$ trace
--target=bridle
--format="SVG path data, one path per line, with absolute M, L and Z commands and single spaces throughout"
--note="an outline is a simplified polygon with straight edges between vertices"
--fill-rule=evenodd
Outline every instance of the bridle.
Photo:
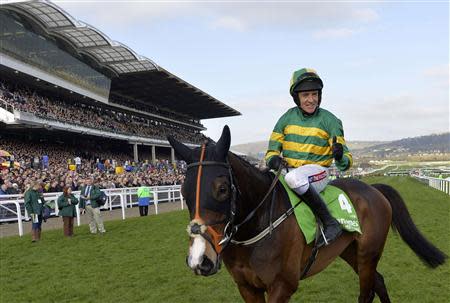
M 200 161 L 192 163 L 187 166 L 187 170 L 198 167 L 197 174 L 195 209 L 194 218 L 188 226 L 188 232 L 191 236 L 200 235 L 211 244 L 218 256 L 219 256 L 224 248 L 222 241 L 223 234 L 217 232 L 212 226 L 226 223 L 227 225 L 234 220 L 235 215 L 237 191 L 233 181 L 233 177 L 230 164 L 229 163 L 216 161 L 203 161 L 205 154 L 206 144 L 202 144 L 201 149 Z M 223 220 L 214 222 L 207 222 L 201 217 L 200 208 L 201 180 L 204 166 L 210 167 L 213 166 L 220 166 L 225 167 L 228 171 L 231 185 L 232 195 L 230 203 L 231 205 L 230 211 Z
M 199 235 L 201 236 L 212 245 L 219 259 L 222 252 L 228 245 L 241 226 L 248 222 L 256 213 L 256 212 L 268 197 L 275 187 L 282 169 L 282 165 L 281 164 L 272 183 L 267 192 L 261 201 L 246 217 L 243 221 L 238 224 L 235 224 L 236 207 L 237 189 L 234 183 L 233 175 L 231 167 L 228 162 L 210 161 L 204 161 L 206 146 L 206 144 L 202 144 L 200 158 L 199 162 L 192 163 L 187 166 L 187 170 L 197 167 L 197 176 L 196 193 L 194 218 L 190 223 L 188 227 L 188 232 L 192 238 Z M 207 222 L 201 218 L 200 209 L 200 203 L 201 183 L 203 168 L 214 166 L 220 166 L 224 167 L 228 170 L 232 194 L 231 192 L 230 210 L 223 221 L 212 222 Z M 219 233 L 211 227 L 220 224 L 226 224 L 223 233 Z M 283 221 L 289 214 L 284 218 L 275 226 L 271 221 L 269 227 L 271 231 Z M 259 237 L 258 241 L 263 238 L 266 234 L 262 235 L 264 231 L 256 237 Z M 233 241 L 233 243 L 247 245 L 244 240 L 243 242 Z M 275 223 L 282 218 L 280 217 Z

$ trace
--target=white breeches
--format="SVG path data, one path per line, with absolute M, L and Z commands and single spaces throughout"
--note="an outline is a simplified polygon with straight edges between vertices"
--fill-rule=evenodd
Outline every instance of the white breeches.
M 317 192 L 321 192 L 325 188 L 329 181 L 328 174 L 328 169 L 319 165 L 315 164 L 307 164 L 291 170 L 285 175 L 285 180 L 289 187 L 294 190 L 297 194 L 301 195 L 305 193 L 308 189 L 311 184 Z

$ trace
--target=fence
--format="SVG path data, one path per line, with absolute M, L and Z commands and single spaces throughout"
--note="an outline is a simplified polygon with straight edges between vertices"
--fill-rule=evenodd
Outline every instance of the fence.
M 439 190 L 444 192 L 449 195 L 450 195 L 450 180 L 446 179 L 435 178 L 431 177 L 415 175 L 411 175 L 420 181 L 425 183 L 429 185 L 431 187 Z
M 7 222 L 16 221 L 18 224 L 19 237 L 23 235 L 23 229 L 22 220 L 29 221 L 30 218 L 24 206 L 24 198 L 22 194 L 18 195 L 4 195 L 0 196 L 0 209 L 8 216 L 0 217 L 0 223 Z M 107 189 L 101 190 L 104 191 L 108 198 L 106 204 L 101 207 L 101 210 L 107 210 L 111 211 L 115 208 L 121 208 L 122 215 L 122 219 L 126 220 L 126 209 L 131 208 L 138 204 L 137 193 L 138 187 L 134 188 L 129 188 Z M 172 186 L 162 186 L 150 187 L 150 189 L 154 194 L 153 202 L 155 209 L 155 214 L 158 214 L 158 204 L 162 202 L 175 202 L 180 201 L 180 208 L 184 210 L 184 204 L 180 185 L 174 185 Z M 59 211 L 57 203 L 56 204 L 57 198 L 63 193 L 45 193 L 44 198 L 46 202 L 50 202 L 54 201 L 55 207 L 51 215 L 57 216 Z M 80 211 L 78 205 L 76 205 L 77 221 L 77 225 L 80 226 Z M 80 192 L 75 190 L 73 193 L 79 199 Z

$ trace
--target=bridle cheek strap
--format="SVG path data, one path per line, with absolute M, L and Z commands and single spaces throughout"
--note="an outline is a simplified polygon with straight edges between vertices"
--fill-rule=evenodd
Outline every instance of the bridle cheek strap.
M 196 205 L 195 210 L 194 219 L 201 219 L 200 212 L 200 195 L 201 183 L 202 167 L 201 162 L 202 162 L 204 158 L 206 146 L 203 143 L 201 147 L 200 163 L 198 169 L 197 177 L 196 192 Z

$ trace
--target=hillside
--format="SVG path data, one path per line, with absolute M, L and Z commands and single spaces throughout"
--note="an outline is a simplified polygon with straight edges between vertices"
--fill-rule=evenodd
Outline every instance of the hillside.
M 407 138 L 386 143 L 374 145 L 355 151 L 355 155 L 361 155 L 377 157 L 382 157 L 380 158 L 404 155 L 421 155 L 442 154 L 446 154 L 450 153 L 450 132 L 447 133 Z
M 354 156 L 358 157 L 362 156 L 380 158 L 404 155 L 433 154 L 446 154 L 450 153 L 450 133 L 436 134 L 409 138 L 393 141 L 348 141 L 347 143 Z M 268 141 L 258 141 L 232 146 L 231 149 L 260 159 L 267 149 Z

